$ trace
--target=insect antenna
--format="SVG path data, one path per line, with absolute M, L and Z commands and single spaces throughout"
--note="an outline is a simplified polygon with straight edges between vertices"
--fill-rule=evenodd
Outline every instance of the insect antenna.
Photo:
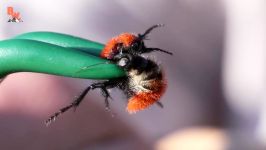
M 146 30 L 144 33 L 145 34 L 139 34 L 139 38 L 142 40 L 144 40 L 149 33 L 154 29 L 158 27 L 162 27 L 165 25 L 163 24 L 157 24 L 155 25 L 154 25 Z
M 158 51 L 166 53 L 170 55 L 174 55 L 173 54 L 172 52 L 169 52 L 165 50 L 163 50 L 159 48 L 146 48 L 147 51 L 150 52 L 154 51 Z

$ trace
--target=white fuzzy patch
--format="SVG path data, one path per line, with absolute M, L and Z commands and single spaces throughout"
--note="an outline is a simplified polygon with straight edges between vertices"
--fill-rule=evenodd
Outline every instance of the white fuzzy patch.
M 144 73 L 140 73 L 142 74 L 137 75 L 137 70 L 131 70 L 129 73 L 130 78 L 129 83 L 130 88 L 135 92 L 137 93 L 144 92 L 150 92 L 150 90 L 145 88 L 144 87 L 145 84 L 147 86 L 150 82 L 148 80 L 144 80 L 146 76 L 146 74 Z

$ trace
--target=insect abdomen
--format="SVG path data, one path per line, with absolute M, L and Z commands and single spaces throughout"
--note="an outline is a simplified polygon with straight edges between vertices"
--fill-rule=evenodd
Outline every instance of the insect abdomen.
M 150 85 L 148 86 L 152 87 L 149 89 L 151 90 L 146 92 L 142 90 L 142 91 L 137 92 L 136 90 L 134 95 L 129 99 L 127 107 L 127 111 L 130 113 L 134 113 L 136 112 L 147 108 L 159 100 L 165 91 L 167 85 L 165 80 L 164 79 L 162 80 L 157 80 L 151 81 Z M 143 88 L 145 88 L 144 86 Z

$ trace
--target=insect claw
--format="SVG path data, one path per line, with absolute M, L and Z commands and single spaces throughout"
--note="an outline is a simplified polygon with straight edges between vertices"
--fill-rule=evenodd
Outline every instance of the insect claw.
M 163 108 L 164 107 L 162 103 L 158 101 L 155 103 L 161 108 Z
M 48 127 L 51 123 L 51 119 L 49 117 L 49 119 L 45 121 L 45 125 Z

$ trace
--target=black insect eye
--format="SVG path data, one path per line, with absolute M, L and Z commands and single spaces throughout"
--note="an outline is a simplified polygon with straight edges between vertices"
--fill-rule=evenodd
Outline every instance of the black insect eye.
M 132 44 L 131 47 L 132 50 L 138 50 L 139 46 L 139 43 L 136 42 Z

